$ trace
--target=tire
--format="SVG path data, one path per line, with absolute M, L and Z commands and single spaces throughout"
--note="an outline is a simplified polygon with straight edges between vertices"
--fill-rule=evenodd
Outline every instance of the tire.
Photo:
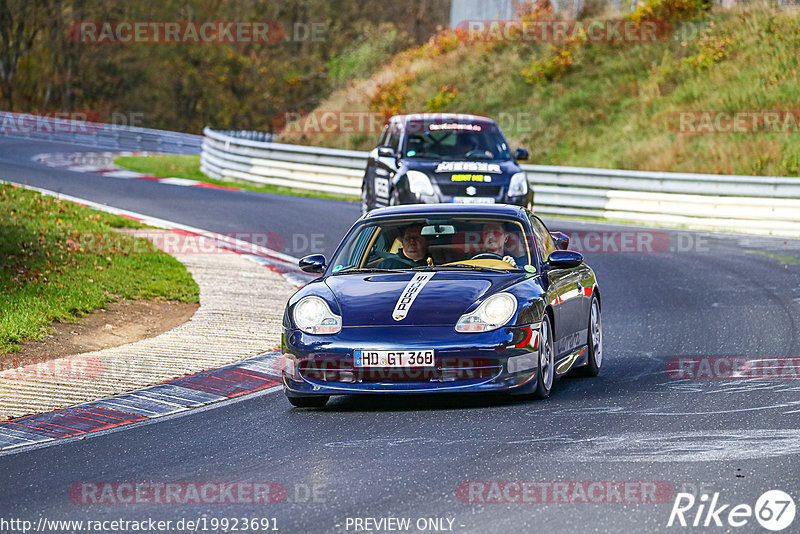
M 549 317 L 546 312 L 542 322 L 540 334 L 539 347 L 539 362 L 536 378 L 537 382 L 536 388 L 533 394 L 536 399 L 545 399 L 549 397 L 553 387 L 555 371 L 553 342 L 552 337 L 552 328 Z
M 590 307 L 589 332 L 589 350 L 587 371 L 590 376 L 597 376 L 602 365 L 603 352 L 602 327 L 601 309 L 597 297 L 593 295 Z
M 317 408 L 325 406 L 328 401 L 330 397 L 321 395 L 319 396 L 287 397 L 289 401 L 293 406 L 301 408 Z
M 601 311 L 599 301 L 596 296 L 593 296 L 590 306 L 588 333 L 588 346 L 587 365 L 577 369 L 579 376 L 593 377 L 598 375 L 602 364 L 603 353 L 602 340 L 602 326 Z

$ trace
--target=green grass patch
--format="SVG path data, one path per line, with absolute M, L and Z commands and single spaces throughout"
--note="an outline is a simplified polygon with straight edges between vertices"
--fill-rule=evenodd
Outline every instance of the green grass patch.
M 76 205 L 8 184 L 0 184 L 0 353 L 17 351 L 19 342 L 26 339 L 42 339 L 49 331 L 49 327 L 54 321 L 67 322 L 119 298 L 134 299 L 157 298 L 187 302 L 199 302 L 199 288 L 184 266 L 174 258 L 160 251 L 148 240 L 135 238 L 117 232 L 113 229 L 144 227 L 135 221 Z
M 358 197 L 317 191 L 254 183 L 241 180 L 219 180 L 209 177 L 200 170 L 200 155 L 152 155 L 150 156 L 126 156 L 115 159 L 115 164 L 134 171 L 161 177 L 173 177 L 182 178 L 258 192 L 298 196 L 324 198 L 339 200 L 355 201 Z
M 122 167 L 138 172 L 161 177 L 176 177 L 212 183 L 218 182 L 211 179 L 200 170 L 200 155 L 153 155 L 151 156 L 127 156 L 116 158 L 113 162 Z

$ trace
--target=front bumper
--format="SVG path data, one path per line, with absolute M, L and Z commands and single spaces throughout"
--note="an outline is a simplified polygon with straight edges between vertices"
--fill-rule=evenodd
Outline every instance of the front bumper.
M 488 195 L 478 194 L 471 196 L 466 194 L 452 195 L 448 195 L 438 192 L 433 195 L 418 195 L 410 192 L 400 193 L 400 204 L 424 204 L 447 203 L 466 203 L 489 204 L 505 204 L 518 205 L 524 207 L 528 207 L 532 205 L 533 199 L 532 191 L 524 195 L 518 196 L 507 196 L 502 191 L 496 195 Z
M 386 393 L 391 394 L 414 393 L 475 392 L 503 391 L 526 393 L 536 386 L 535 378 L 538 365 L 538 342 L 539 324 L 522 326 L 506 327 L 491 332 L 479 333 L 459 333 L 449 326 L 430 327 L 397 326 L 375 327 L 346 327 L 337 335 L 310 335 L 298 330 L 286 330 L 282 336 L 283 378 L 285 393 L 290 396 L 325 395 L 369 393 Z M 370 350 L 400 350 L 433 349 L 435 353 L 434 367 L 418 368 L 358 368 L 354 366 L 354 353 L 355 349 Z

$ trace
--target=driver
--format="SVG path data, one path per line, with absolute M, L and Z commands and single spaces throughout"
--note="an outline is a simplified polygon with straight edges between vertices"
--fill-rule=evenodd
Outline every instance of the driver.
M 402 247 L 398 251 L 395 258 L 387 258 L 380 262 L 377 267 L 385 269 L 406 269 L 414 267 L 420 267 L 429 265 L 427 257 L 428 246 L 427 239 L 420 234 L 424 225 L 417 223 L 405 227 L 402 232 L 400 239 Z
M 517 267 L 517 263 L 514 257 L 506 253 L 506 248 L 511 237 L 510 234 L 505 231 L 504 224 L 500 222 L 492 222 L 483 224 L 481 235 L 481 244 L 483 252 L 496 255 L 513 267 Z
M 472 155 L 478 155 L 488 157 L 493 157 L 493 154 L 487 150 L 483 150 L 479 149 L 478 144 L 473 134 L 462 133 L 457 135 L 456 144 L 456 151 L 459 156 L 463 156 L 465 157 L 471 153 L 475 153 Z

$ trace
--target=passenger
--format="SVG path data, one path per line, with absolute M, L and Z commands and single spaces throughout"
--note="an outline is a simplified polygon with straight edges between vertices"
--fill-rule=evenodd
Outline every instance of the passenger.
M 392 269 L 406 269 L 416 267 L 420 267 L 429 265 L 427 258 L 428 245 L 427 240 L 421 233 L 423 225 L 418 223 L 409 225 L 404 228 L 400 238 L 402 247 L 398 251 L 395 258 L 387 258 L 377 264 L 377 268 Z

